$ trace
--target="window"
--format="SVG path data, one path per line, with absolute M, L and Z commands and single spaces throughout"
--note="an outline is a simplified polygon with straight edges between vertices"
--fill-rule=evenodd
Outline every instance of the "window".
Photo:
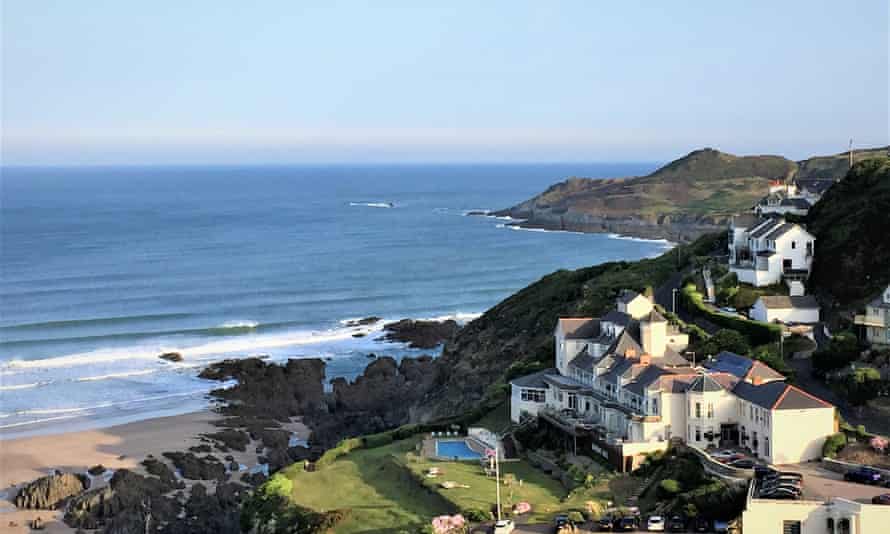
M 764 437 L 764 455 L 767 456 L 771 456 L 770 449 L 770 441 L 768 436 Z
M 652 407 L 652 411 L 654 415 L 658 415 L 658 404 L 657 399 L 652 399 L 651 403 Z
M 701 403 L 697 402 L 695 404 L 695 417 L 697 418 L 701 418 L 702 416 L 702 410 Z
M 791 242 L 791 247 L 792 249 L 796 249 L 796 242 L 794 241 Z
M 714 418 L 714 407 L 713 403 L 708 403 L 707 416 L 709 418 Z
M 753 405 L 749 405 L 749 419 L 753 420 L 754 418 L 754 409 Z
M 529 389 L 521 389 L 521 401 L 540 403 L 545 402 L 545 390 Z
M 701 429 L 700 427 L 696 427 L 695 430 L 695 441 L 701 441 Z
M 801 534 L 801 521 L 797 520 L 790 521 L 786 519 L 783 523 L 783 527 L 782 534 Z

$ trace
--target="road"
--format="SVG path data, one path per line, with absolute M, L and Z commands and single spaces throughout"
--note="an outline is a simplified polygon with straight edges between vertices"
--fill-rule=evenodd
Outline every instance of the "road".
M 655 302 L 667 311 L 672 311 L 674 307 L 674 298 L 673 293 L 675 289 L 679 293 L 680 288 L 683 278 L 692 271 L 686 270 L 684 271 L 675 273 L 663 284 L 656 289 L 654 293 Z M 676 313 L 684 322 L 695 324 L 710 334 L 714 334 L 720 328 L 705 319 L 694 317 L 681 307 L 679 301 L 680 297 L 678 293 L 677 298 Z

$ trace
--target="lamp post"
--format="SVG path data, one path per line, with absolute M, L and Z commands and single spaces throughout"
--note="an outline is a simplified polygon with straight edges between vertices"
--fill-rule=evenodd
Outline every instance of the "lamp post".
M 695 352 L 693 351 L 688 351 L 684 353 L 687 354 L 691 354 L 692 356 L 692 364 L 693 370 L 695 367 Z
M 678 289 L 673 287 L 672 292 L 672 313 L 676 314 L 676 296 Z

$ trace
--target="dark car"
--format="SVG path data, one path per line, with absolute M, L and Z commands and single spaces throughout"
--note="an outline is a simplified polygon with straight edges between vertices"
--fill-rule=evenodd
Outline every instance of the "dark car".
M 881 505 L 890 505 L 890 493 L 886 493 L 872 497 L 872 504 Z
M 759 480 L 768 477 L 773 476 L 779 473 L 778 471 L 774 469 L 767 466 L 758 465 L 754 467 L 754 472 L 755 478 Z
M 751 469 L 757 464 L 751 459 L 747 458 L 743 458 L 730 462 L 728 465 L 732 467 L 743 469 Z
M 675 515 L 670 517 L 667 523 L 667 528 L 669 532 L 686 532 L 686 521 L 685 517 L 679 515 Z
M 694 522 L 693 528 L 694 532 L 710 532 L 711 528 L 710 521 L 704 518 L 697 518 Z
M 632 516 L 623 517 L 618 521 L 617 530 L 622 531 L 630 531 L 630 532 L 638 530 L 640 526 L 640 521 L 638 517 Z
M 602 516 L 597 522 L 598 530 L 603 531 L 611 531 L 614 524 L 613 520 L 611 516 Z
M 844 480 L 849 481 L 867 484 L 881 484 L 883 477 L 880 472 L 875 469 L 868 467 L 861 467 L 847 472 L 844 476 Z
M 562 531 L 574 531 L 575 525 L 565 514 L 561 514 L 554 517 L 554 532 L 558 533 Z

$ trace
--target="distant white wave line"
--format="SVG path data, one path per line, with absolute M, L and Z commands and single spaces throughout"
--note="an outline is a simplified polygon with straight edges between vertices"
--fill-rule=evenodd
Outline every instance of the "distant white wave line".
M 42 381 L 31 383 L 11 385 L 0 386 L 0 391 L 10 391 L 19 390 L 30 389 L 43 386 L 48 385 L 54 382 L 53 380 L 48 380 L 46 381 Z
M 380 208 L 392 208 L 394 207 L 391 203 L 387 202 L 350 202 L 349 205 L 352 206 L 358 206 Z
M 232 321 L 228 321 L 223 323 L 215 328 L 254 328 L 258 327 L 260 323 L 256 321 L 248 320 L 234 320 Z
M 612 239 L 632 241 L 650 243 L 661 244 L 667 247 L 672 248 L 677 244 L 666 239 L 652 239 L 627 236 L 620 235 L 620 234 L 611 233 L 607 236 Z
M 0 425 L 0 430 L 35 424 L 44 423 L 75 418 L 80 416 L 78 414 L 67 414 L 69 415 L 64 415 L 40 419 Z
M 508 225 L 500 224 L 496 227 L 503 228 L 507 228 L 512 230 L 523 231 L 537 232 L 550 233 L 557 233 L 580 234 L 585 234 L 585 232 L 574 231 L 564 230 L 554 230 L 542 228 L 528 227 L 524 227 L 517 225 Z
M 115 373 L 79 378 L 75 380 L 78 382 L 99 381 L 109 379 L 130 377 L 133 376 L 141 376 L 156 373 L 158 369 L 150 369 L 146 370 Z
M 456 312 L 455 314 L 439 316 L 427 318 L 419 318 L 417 320 L 442 322 L 441 321 L 453 320 L 459 323 L 467 323 L 483 315 L 483 312 Z

